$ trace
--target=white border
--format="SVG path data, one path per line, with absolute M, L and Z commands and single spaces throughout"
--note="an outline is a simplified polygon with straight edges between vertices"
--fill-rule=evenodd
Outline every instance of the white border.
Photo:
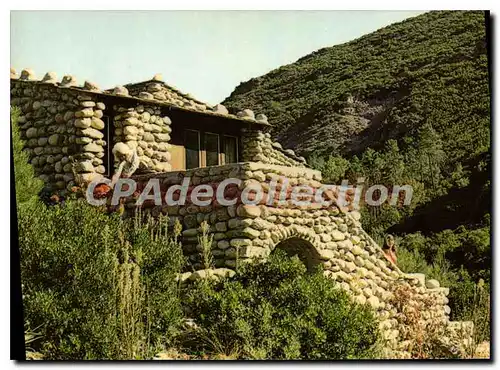
M 66 1 L 61 0 L 48 2 L 26 1 L 21 0 L 13 1 L 8 0 L 2 3 L 0 26 L 3 32 L 0 33 L 1 50 L 5 51 L 10 50 L 9 44 L 10 26 L 10 9 L 23 10 L 63 10 L 98 9 L 102 10 L 117 9 L 135 10 L 139 8 L 143 10 L 171 9 L 176 10 L 201 9 L 220 10 L 224 9 L 243 10 L 277 10 L 389 10 L 454 9 L 492 9 L 492 14 L 496 14 L 499 1 L 468 1 L 458 0 L 450 1 L 422 0 L 414 3 L 399 1 L 347 1 L 337 2 L 313 0 L 303 1 L 289 1 L 281 3 L 275 0 L 256 0 L 241 2 L 214 0 L 210 2 L 187 0 L 177 2 L 153 1 L 143 0 L 139 2 L 135 1 L 125 0 L 114 2 L 108 0 Z M 0 162 L 0 170 L 2 174 L 10 173 L 10 163 L 9 159 L 10 145 L 10 136 L 8 119 L 9 115 L 9 91 L 7 87 L 7 67 L 10 67 L 10 53 L 3 53 L 1 68 L 4 72 L 5 84 L 2 92 L 1 117 L 8 122 L 3 122 L 0 138 L 0 151 L 2 158 Z M 15 366 L 13 361 L 4 361 L 10 358 L 9 326 L 10 308 L 5 304 L 1 306 L 2 319 L 0 328 L 1 336 L 0 348 L 3 365 L 9 368 Z M 10 285 L 6 283 L 10 280 L 9 260 L 4 250 L 1 272 L 2 283 L 0 295 L 5 298 L 10 296 Z M 10 208 L 4 205 L 1 209 L 1 234 L 4 240 L 10 239 Z M 259 367 L 264 369 L 279 366 L 285 366 L 289 368 L 295 368 L 302 365 L 295 363 L 260 363 Z M 374 369 L 381 369 L 391 364 L 377 362 L 362 364 L 356 362 L 355 366 L 369 366 Z M 4 180 L 0 185 L 0 194 L 7 195 L 10 191 L 10 182 Z M 430 367 L 454 368 L 455 363 L 431 363 Z M 395 366 L 403 366 L 408 369 L 417 368 L 418 364 L 414 363 L 394 363 Z M 316 366 L 334 366 L 343 368 L 350 365 L 338 363 L 313 364 Z M 500 221 L 494 217 L 494 230 L 500 230 Z M 493 283 L 495 298 L 499 297 L 498 284 Z M 500 131 L 497 129 L 494 134 L 493 142 L 500 142 L 498 135 Z M 58 364 L 58 368 L 71 368 L 73 364 Z M 494 28 L 495 33 L 491 39 L 496 39 L 497 32 L 499 26 L 497 21 Z M 113 368 L 121 368 L 122 364 L 115 363 L 107 365 Z M 136 368 L 146 368 L 147 364 L 142 363 L 132 366 Z M 498 60 L 498 48 L 494 48 L 495 53 L 494 60 Z M 494 174 L 498 173 L 498 163 L 495 162 Z M 498 91 L 496 91 L 495 100 L 491 105 L 496 106 Z M 93 367 L 94 363 L 80 366 L 87 368 Z M 176 365 L 173 363 L 168 363 L 163 366 Z M 498 321 L 494 320 L 496 330 Z M 47 363 L 47 367 L 55 366 Z M 492 183 L 497 183 L 495 178 Z

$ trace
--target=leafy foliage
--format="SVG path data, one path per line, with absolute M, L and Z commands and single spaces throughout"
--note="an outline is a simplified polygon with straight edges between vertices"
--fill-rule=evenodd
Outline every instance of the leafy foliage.
M 442 285 L 450 288 L 449 303 L 451 310 L 451 319 L 459 321 L 473 321 L 475 325 L 475 340 L 479 342 L 490 339 L 490 305 L 489 268 L 490 262 L 486 262 L 483 268 L 477 268 L 478 262 L 484 262 L 490 258 L 489 245 L 489 228 L 479 229 L 471 231 L 462 228 L 454 232 L 447 230 L 428 238 L 419 233 L 409 234 L 401 240 L 398 255 L 398 265 L 404 272 L 418 272 L 426 274 L 428 278 L 438 280 Z M 488 251 L 481 254 L 474 251 L 484 245 L 488 243 Z M 480 244 L 475 246 L 466 243 L 472 239 Z M 484 236 L 488 241 L 478 239 L 477 234 Z M 475 267 L 463 268 L 472 262 Z M 450 253 L 454 253 L 455 257 L 446 257 Z M 461 262 L 456 256 L 463 256 Z
M 390 190 L 393 186 L 407 184 L 413 187 L 411 207 L 366 207 L 363 222 L 366 230 L 378 236 L 391 228 L 390 232 L 440 231 L 466 225 L 474 229 L 483 226 L 482 219 L 489 210 L 490 184 L 490 107 L 486 39 L 484 13 L 465 11 L 434 11 L 389 26 L 345 44 L 321 49 L 298 60 L 238 86 L 224 104 L 235 110 L 250 106 L 257 110 L 265 111 L 273 125 L 271 132 L 285 147 L 289 146 L 309 158 L 310 164 L 323 172 L 325 181 L 337 183 L 344 176 L 353 184 L 360 178 L 365 178 L 365 189 L 374 184 L 386 185 Z
M 200 350 L 239 353 L 240 358 L 285 359 L 334 359 L 365 358 L 374 356 L 374 350 L 378 337 L 377 322 L 369 308 L 352 303 L 347 294 L 334 286 L 330 280 L 324 277 L 321 270 L 309 275 L 304 264 L 296 257 L 287 259 L 284 251 L 276 251 L 267 262 L 258 264 L 244 264 L 234 277 L 219 282 L 199 281 L 188 288 L 185 299 L 190 313 L 200 327 L 194 334 L 196 335 L 190 346 Z
M 14 170 L 17 205 L 28 200 L 33 197 L 36 197 L 43 187 L 43 182 L 35 176 L 33 167 L 27 162 L 29 161 L 28 156 L 23 150 L 24 144 L 20 138 L 19 126 L 18 125 L 18 120 L 20 112 L 16 107 L 11 110 L 11 122 L 12 144 L 14 163 Z
M 348 154 L 362 151 L 376 142 L 382 145 L 386 140 L 410 136 L 427 122 L 442 136 L 444 152 L 451 153 L 449 161 L 473 158 L 489 149 L 489 94 L 484 13 L 463 11 L 434 11 L 389 26 L 347 43 L 321 49 L 303 57 L 294 63 L 276 69 L 263 76 L 241 83 L 223 103 L 234 110 L 250 107 L 255 111 L 265 111 L 273 125 L 272 134 L 286 146 L 293 147 L 303 154 L 330 153 Z
M 31 338 L 30 347 L 46 359 L 126 359 L 150 357 L 159 344 L 168 344 L 174 336 L 183 316 L 175 277 L 184 263 L 180 245 L 166 233 L 166 221 L 162 220 L 141 222 L 137 219 L 124 221 L 116 214 L 108 214 L 102 209 L 91 206 L 85 200 L 67 199 L 59 204 L 48 207 L 36 196 L 41 187 L 24 155 L 15 122 L 17 111 L 12 112 L 14 158 L 16 166 L 16 186 L 24 313 L 27 328 L 36 328 L 36 338 Z
M 322 171 L 325 182 L 339 184 L 345 177 L 352 185 L 363 177 L 365 190 L 376 183 L 390 188 L 396 185 L 411 185 L 413 189 L 412 205 L 392 207 L 385 204 L 374 207 L 364 204 L 361 211 L 363 226 L 375 239 L 382 239 L 385 233 L 400 234 L 398 265 L 407 272 L 422 272 L 450 287 L 450 303 L 453 319 L 471 319 L 471 312 L 479 310 L 483 316 L 475 319 L 481 338 L 487 338 L 489 313 L 488 299 L 477 300 L 478 282 L 483 279 L 482 296 L 489 296 L 487 287 L 490 280 L 491 252 L 489 215 L 491 206 L 490 97 L 485 22 L 485 13 L 476 11 L 433 11 L 384 28 L 347 43 L 319 50 L 265 75 L 240 84 L 223 103 L 231 109 L 237 110 L 247 107 L 266 112 L 272 124 L 271 134 L 286 147 L 290 147 L 309 158 L 310 165 Z M 472 302 L 477 302 L 479 309 L 471 309 Z
M 32 326 L 40 327 L 42 338 L 38 343 L 37 349 L 49 359 L 101 359 L 142 358 L 150 356 L 156 345 L 168 343 L 182 319 L 182 310 L 178 296 L 175 275 L 184 263 L 179 245 L 167 238 L 160 225 L 133 226 L 114 215 L 108 215 L 81 200 L 68 200 L 62 205 L 48 207 L 39 201 L 26 202 L 19 206 L 19 241 L 21 252 L 21 266 L 24 295 L 25 320 Z

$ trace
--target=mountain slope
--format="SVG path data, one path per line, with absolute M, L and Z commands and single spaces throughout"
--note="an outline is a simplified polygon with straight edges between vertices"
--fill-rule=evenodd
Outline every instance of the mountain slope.
M 303 155 L 333 152 L 344 155 L 359 153 L 368 147 L 381 147 L 386 140 L 415 134 L 422 125 L 429 122 L 440 136 L 449 161 L 466 161 L 489 150 L 489 92 L 486 47 L 485 18 L 483 12 L 446 11 L 442 12 L 430 12 L 384 28 L 348 43 L 318 50 L 289 65 L 283 66 L 265 75 L 240 84 L 223 103 L 232 110 L 250 108 L 258 112 L 265 112 L 273 125 L 271 134 L 285 146 L 292 148 Z
M 231 110 L 250 108 L 257 112 L 264 112 L 272 125 L 271 134 L 286 147 L 306 156 L 312 166 L 322 171 L 325 183 L 340 184 L 340 179 L 348 179 L 351 184 L 364 177 L 364 190 L 375 184 L 382 184 L 390 188 L 396 184 L 407 184 L 413 186 L 413 197 L 410 206 L 393 207 L 386 204 L 374 207 L 365 204 L 361 209 L 363 228 L 377 239 L 382 241 L 386 233 L 394 233 L 399 240 L 401 256 L 398 262 L 402 268 L 427 273 L 457 289 L 468 280 L 459 273 L 463 267 L 476 281 L 480 278 L 488 280 L 491 263 L 490 222 L 491 202 L 490 101 L 485 20 L 484 12 L 442 11 L 427 13 L 387 27 L 347 43 L 319 50 L 265 75 L 240 84 L 223 103 Z

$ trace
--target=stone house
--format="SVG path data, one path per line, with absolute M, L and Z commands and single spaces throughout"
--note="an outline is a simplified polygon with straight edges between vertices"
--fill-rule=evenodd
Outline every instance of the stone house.
M 122 142 L 137 150 L 141 164 L 136 174 L 178 170 L 221 165 L 251 160 L 251 145 L 256 133 L 270 126 L 264 114 L 255 115 L 250 109 L 231 115 L 223 105 L 210 106 L 164 83 L 158 74 L 148 81 L 121 86 L 108 90 L 101 90 L 94 84 L 86 81 L 82 86 L 78 86 L 74 76 L 64 76 L 59 83 L 54 73 L 49 72 L 38 82 L 31 70 L 23 70 L 19 77 L 11 69 L 11 87 L 12 105 L 20 107 L 23 113 L 20 118 L 22 138 L 27 140 L 27 150 L 33 158 L 32 162 L 37 173 L 53 188 L 60 190 L 74 185 L 73 167 L 82 179 L 89 180 L 96 174 L 111 176 L 116 165 L 111 151 L 115 143 Z M 266 136 L 268 147 L 262 158 L 269 162 L 303 166 L 305 160 L 290 151 L 285 151 L 276 143 L 272 143 Z
M 388 348 L 399 356 L 406 356 L 413 343 L 406 310 L 411 306 L 413 314 L 418 316 L 419 330 L 430 332 L 440 325 L 446 328 L 441 337 L 454 345 L 465 346 L 463 329 L 470 333 L 471 323 L 449 322 L 448 288 L 442 288 L 436 280 L 429 280 L 422 274 L 406 274 L 386 258 L 380 246 L 362 229 L 359 212 L 332 204 L 313 203 L 299 206 L 291 202 L 287 193 L 282 205 L 269 191 L 270 179 L 286 177 L 291 185 L 306 185 L 314 189 L 321 188 L 321 173 L 307 167 L 305 159 L 273 142 L 265 131 L 269 124 L 265 115 L 246 110 L 231 115 L 223 105 L 210 106 L 166 84 L 157 75 L 148 81 L 120 86 L 110 90 L 101 90 L 94 84 L 86 81 L 80 87 L 73 76 L 64 76 L 59 83 L 53 73 L 48 73 L 38 82 L 31 70 L 23 70 L 19 76 L 11 68 L 11 105 L 21 108 L 19 124 L 30 160 L 38 176 L 54 189 L 61 191 L 103 175 L 111 176 L 117 164 L 110 149 L 118 142 L 136 150 L 141 163 L 133 177 L 140 186 L 152 178 L 160 179 L 162 193 L 189 177 L 194 185 L 203 184 L 213 186 L 228 178 L 241 178 L 242 184 L 229 189 L 236 195 L 245 185 L 258 184 L 265 190 L 268 201 L 253 205 L 237 203 L 229 206 L 214 203 L 203 207 L 192 204 L 166 205 L 143 204 L 143 211 L 157 217 L 164 215 L 172 223 L 182 224 L 182 246 L 193 272 L 186 272 L 181 279 L 194 279 L 213 274 L 224 274 L 246 260 L 264 259 L 277 248 L 298 255 L 308 267 L 321 266 L 325 274 L 351 295 L 356 302 L 370 305 L 376 313 Z M 204 222 L 209 223 L 215 267 L 208 269 L 203 264 L 199 240 L 200 226 Z M 408 300 L 403 307 L 395 287 L 403 287 Z M 127 199 L 126 207 L 131 212 L 135 211 L 133 197 Z

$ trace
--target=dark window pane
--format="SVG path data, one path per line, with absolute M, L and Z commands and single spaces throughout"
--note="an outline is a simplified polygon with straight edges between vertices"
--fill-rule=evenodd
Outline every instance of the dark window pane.
M 236 137 L 232 137 L 226 136 L 224 139 L 224 143 L 225 163 L 237 163 L 237 139 Z
M 219 165 L 219 135 L 213 134 L 205 133 L 205 140 L 206 162 L 206 166 L 214 166 Z
M 185 140 L 186 162 L 186 169 L 188 169 L 200 167 L 199 158 L 199 132 L 197 131 L 185 130 Z

